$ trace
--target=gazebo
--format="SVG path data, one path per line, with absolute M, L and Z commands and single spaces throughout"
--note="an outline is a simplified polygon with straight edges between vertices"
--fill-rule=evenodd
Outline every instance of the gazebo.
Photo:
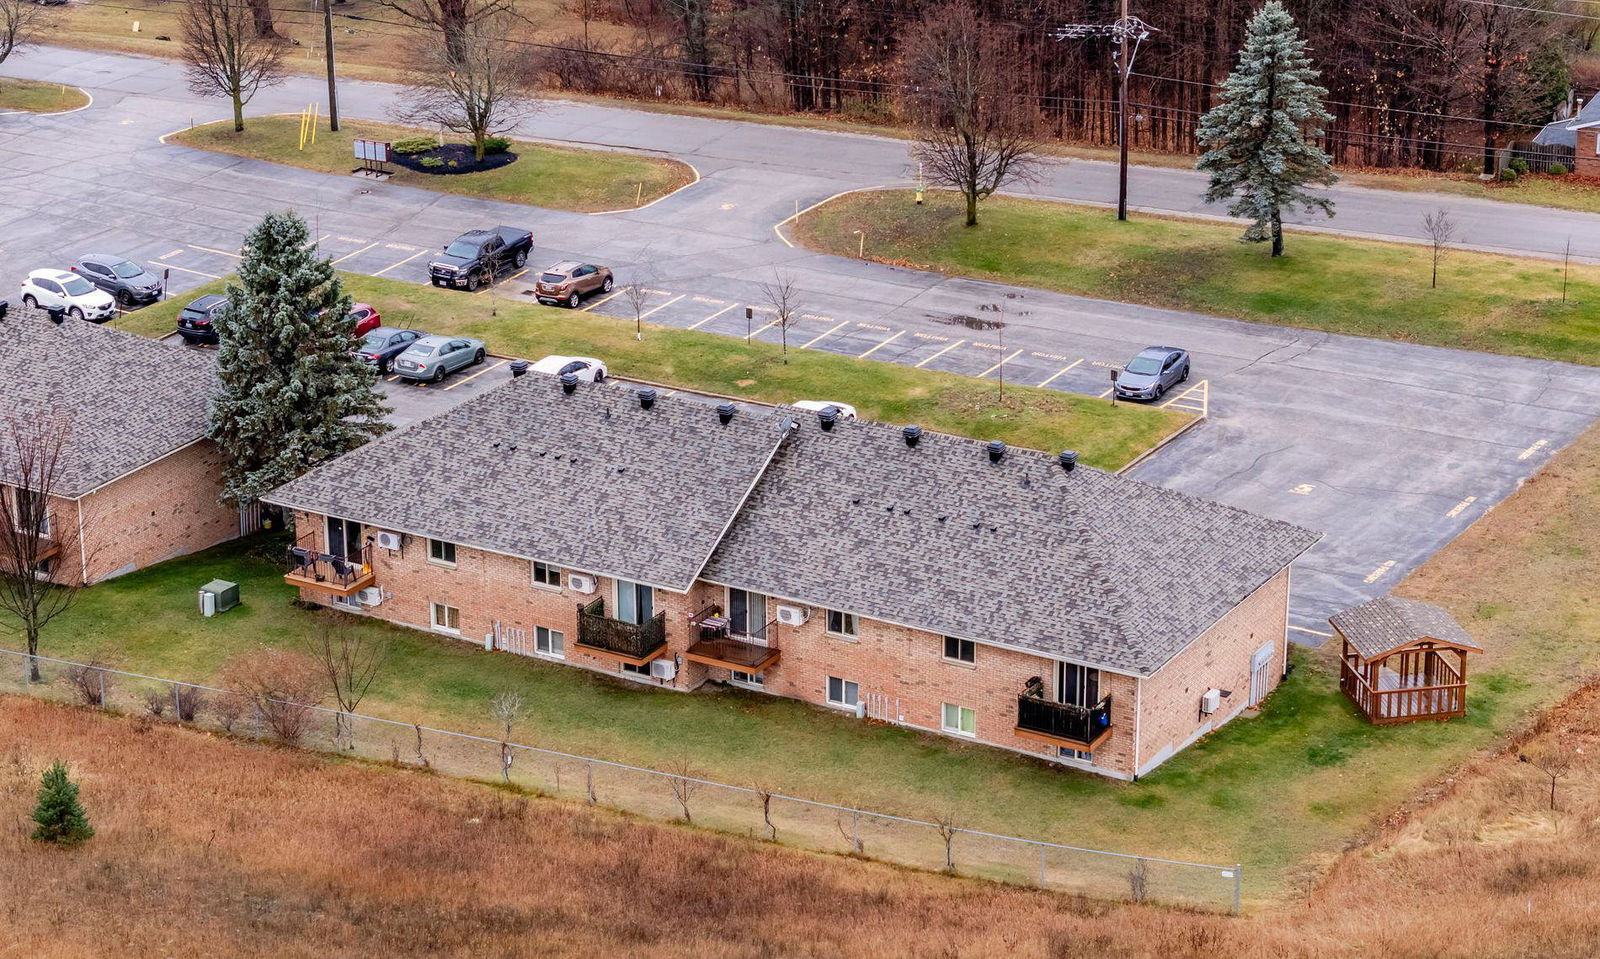
M 1372 724 L 1393 724 L 1425 719 L 1445 720 L 1466 714 L 1467 654 L 1483 651 L 1446 610 L 1431 603 L 1385 596 L 1339 613 L 1329 619 L 1342 643 L 1340 686 Z

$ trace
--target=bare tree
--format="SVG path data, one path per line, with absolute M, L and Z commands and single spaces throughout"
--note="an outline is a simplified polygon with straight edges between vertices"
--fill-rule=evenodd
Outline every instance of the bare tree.
M 1545 747 L 1533 755 L 1523 753 L 1518 756 L 1519 762 L 1530 765 L 1541 772 L 1548 781 L 1549 787 L 1548 805 L 1551 812 L 1557 809 L 1557 783 L 1571 773 L 1574 763 L 1574 757 L 1571 751 L 1559 745 Z
M 0 63 L 4 62 L 13 52 L 17 52 L 36 42 L 49 19 L 48 8 L 31 0 L 0 0 Z
M 513 761 L 513 754 L 510 744 L 515 725 L 524 712 L 524 697 L 520 691 L 504 690 L 492 698 L 490 705 L 490 713 L 500 724 L 502 733 L 501 744 L 501 769 L 503 780 L 509 784 L 509 776 Z
M 1431 251 L 1432 287 L 1436 289 L 1439 265 L 1444 258 L 1457 234 L 1457 225 L 1446 210 L 1441 208 L 1435 211 L 1424 214 L 1422 219 L 1425 236 L 1429 239 Z
M 439 34 L 451 56 L 460 55 L 464 49 L 464 41 L 472 28 L 486 21 L 501 19 L 512 11 L 514 4 L 509 0 L 377 0 L 378 5 L 392 10 L 407 19 L 430 28 L 427 32 Z
M 908 110 L 917 127 L 911 155 L 923 165 L 927 179 L 959 190 L 965 198 L 967 227 L 978 224 L 978 203 L 1009 183 L 1030 180 L 1038 171 L 1041 126 L 1037 100 L 1025 86 L 1025 72 L 1016 68 L 1021 55 L 1015 31 L 980 20 L 969 0 L 953 0 L 929 12 L 907 38 L 903 56 Z
M 773 324 L 780 330 L 780 336 L 783 362 L 787 365 L 787 334 L 800 315 L 801 292 L 793 275 L 787 271 L 775 270 L 772 281 L 763 283 L 760 287 L 764 297 L 774 312 Z
M 101 707 L 105 705 L 110 681 L 106 671 L 109 667 L 99 656 L 95 656 L 86 664 L 74 666 L 67 670 L 66 679 L 69 686 L 76 694 L 80 703 L 87 706 Z
M 471 137 L 476 161 L 484 159 L 487 139 L 510 131 L 523 119 L 537 112 L 538 103 L 530 97 L 537 76 L 534 62 L 526 47 L 507 38 L 513 19 L 504 13 L 461 26 L 459 34 L 442 39 L 425 35 L 415 43 L 406 85 L 392 114 L 403 123 L 432 128 L 440 128 Z
M 223 667 L 223 682 L 245 700 L 253 710 L 267 732 L 286 744 L 297 745 L 310 730 L 315 717 L 314 708 L 322 698 L 323 675 L 316 662 L 305 655 L 276 648 L 265 647 L 235 657 Z
M 266 36 L 260 32 L 251 0 L 186 0 L 180 15 L 183 61 L 190 91 L 200 96 L 229 98 L 232 102 L 235 132 L 244 131 L 243 108 L 259 89 L 282 82 L 285 44 L 269 27 Z
M 669 768 L 668 783 L 679 806 L 684 822 L 692 824 L 690 801 L 699 790 L 701 784 L 698 771 L 687 757 L 682 757 Z
M 945 871 L 955 873 L 954 847 L 954 839 L 959 834 L 960 829 L 953 813 L 947 813 L 934 817 L 933 822 L 945 846 Z
M 313 634 L 307 641 L 308 652 L 321 671 L 338 708 L 335 718 L 335 745 L 348 751 L 355 748 L 351 715 L 357 710 L 388 658 L 390 646 L 386 638 L 374 630 L 358 629 L 342 615 L 329 611 L 322 613 Z
M 636 320 L 636 339 L 642 341 L 642 319 L 649 306 L 650 290 L 655 278 L 652 253 L 648 247 L 640 253 L 638 264 L 630 271 L 630 282 L 622 292 L 622 296 Z

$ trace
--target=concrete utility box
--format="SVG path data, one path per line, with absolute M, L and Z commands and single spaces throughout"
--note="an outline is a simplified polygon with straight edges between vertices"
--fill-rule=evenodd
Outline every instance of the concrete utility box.
M 204 616 L 211 616 L 238 606 L 240 602 L 238 584 L 220 580 L 214 580 L 201 587 L 199 594 L 200 610 Z

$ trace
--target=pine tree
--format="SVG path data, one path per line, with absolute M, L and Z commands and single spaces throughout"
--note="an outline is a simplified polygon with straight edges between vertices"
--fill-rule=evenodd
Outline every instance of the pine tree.
M 68 778 L 66 764 L 58 759 L 43 775 L 33 818 L 36 827 L 32 834 L 32 839 L 64 845 L 74 845 L 92 837 L 94 832 L 78 799 L 79 787 Z
M 1332 200 L 1303 189 L 1310 184 L 1330 185 L 1337 179 L 1331 170 L 1331 158 L 1312 141 L 1332 119 L 1322 102 L 1328 91 L 1316 83 L 1320 75 L 1311 62 L 1294 21 L 1279 0 L 1269 0 L 1251 19 L 1237 66 L 1221 86 L 1221 101 L 1204 116 L 1197 137 L 1205 150 L 1196 167 L 1211 176 L 1205 199 L 1211 202 L 1233 199 L 1229 212 L 1253 221 L 1241 238 L 1249 242 L 1272 241 L 1272 257 L 1283 253 L 1282 207 L 1297 205 L 1333 216 Z
M 356 447 L 389 428 L 382 420 L 387 411 L 374 391 L 374 372 L 351 354 L 355 331 L 348 315 L 352 303 L 330 261 L 314 252 L 306 223 L 293 212 L 267 215 L 247 238 L 238 281 L 227 286 L 228 305 L 217 315 L 219 391 L 212 405 L 210 433 L 227 458 L 223 500 L 242 506 L 323 462 Z

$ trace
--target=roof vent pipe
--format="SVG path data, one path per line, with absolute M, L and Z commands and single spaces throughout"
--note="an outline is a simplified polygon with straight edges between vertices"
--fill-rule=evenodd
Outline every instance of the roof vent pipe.
M 1073 471 L 1075 467 L 1077 459 L 1077 453 L 1073 450 L 1064 450 L 1058 456 L 1058 460 L 1063 470 L 1067 472 Z
M 578 383 L 578 378 L 576 374 L 572 373 L 565 373 L 560 378 L 561 385 L 563 392 L 567 395 L 572 395 L 576 390 Z
M 526 360 L 515 360 L 510 365 L 510 371 L 513 378 L 521 377 L 525 375 L 530 367 L 530 362 Z
M 834 426 L 838 419 L 840 411 L 837 406 L 830 405 L 818 412 L 821 427 L 823 431 L 830 431 Z
M 999 463 L 1002 459 L 1006 451 L 1006 445 L 1003 441 L 993 440 L 988 443 L 986 447 L 990 461 L 993 463 Z
M 736 411 L 735 405 L 730 402 L 724 402 L 717 407 L 717 412 L 720 423 L 725 426 L 730 423 Z
M 902 434 L 905 442 L 908 447 L 916 447 L 920 440 L 922 433 L 922 429 L 916 423 L 903 427 Z
M 655 403 L 657 396 L 655 389 L 648 387 L 638 390 L 638 400 L 641 409 L 647 410 L 652 409 Z
M 59 326 L 63 324 L 65 317 L 65 310 L 60 307 L 52 307 L 47 309 L 47 313 L 54 324 Z

